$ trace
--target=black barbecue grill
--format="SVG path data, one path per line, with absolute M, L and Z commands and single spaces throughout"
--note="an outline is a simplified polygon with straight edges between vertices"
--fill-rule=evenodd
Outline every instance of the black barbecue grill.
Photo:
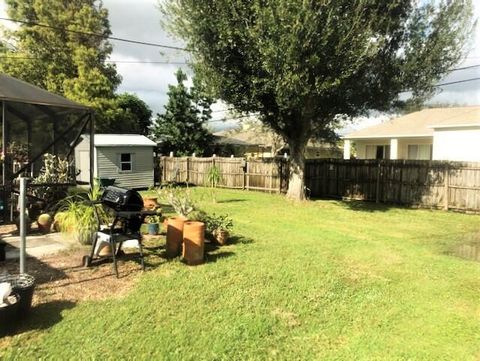
M 135 239 L 138 243 L 139 250 L 138 255 L 143 270 L 145 269 L 142 245 L 142 237 L 140 232 L 140 228 L 146 216 L 149 215 L 158 214 L 154 211 L 143 211 L 143 200 L 140 194 L 136 191 L 109 185 L 104 191 L 100 200 L 92 204 L 95 210 L 95 214 L 99 225 L 97 231 L 93 236 L 91 254 L 84 257 L 84 266 L 91 266 L 94 261 L 106 257 L 100 257 L 94 258 L 97 244 L 99 240 L 108 241 L 111 250 L 114 272 L 118 278 L 117 260 L 118 256 L 122 254 L 121 248 L 124 241 Z M 112 212 L 114 217 L 113 223 L 107 226 L 100 224 L 100 218 L 98 214 L 98 206 L 103 206 Z

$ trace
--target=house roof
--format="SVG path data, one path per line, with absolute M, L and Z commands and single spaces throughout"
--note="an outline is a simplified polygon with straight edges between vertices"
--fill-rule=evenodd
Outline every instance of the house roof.
M 274 142 L 285 143 L 280 139 L 275 139 L 277 136 L 273 132 L 257 130 L 251 128 L 243 129 L 237 129 L 222 131 L 215 133 L 214 136 L 217 137 L 217 144 L 226 144 L 250 146 L 257 146 L 266 147 L 271 146 Z M 329 149 L 334 147 L 331 144 L 314 140 L 310 140 L 306 147 Z M 288 149 L 288 144 L 284 146 Z
M 274 140 L 274 133 L 259 130 L 250 128 L 244 128 L 240 129 L 236 129 L 218 132 L 213 135 L 223 138 L 221 143 L 226 144 L 248 145 L 257 146 L 263 146 L 271 144 Z
M 422 137 L 433 136 L 434 129 L 439 128 L 445 128 L 473 126 L 480 126 L 480 106 L 471 106 L 469 107 L 433 108 L 423 110 L 390 120 L 378 125 L 373 126 L 347 134 L 343 139 L 363 139 L 374 138 L 405 137 Z
M 38 87 L 5 74 L 0 74 L 0 100 L 10 101 L 15 102 L 60 107 L 82 109 L 89 109 L 88 107 L 47 91 Z
M 109 147 L 118 146 L 148 146 L 153 147 L 157 144 L 143 135 L 135 134 L 95 134 L 94 138 L 95 146 Z M 89 138 L 88 134 L 83 136 L 88 139 Z
M 214 140 L 216 144 L 227 145 L 247 146 L 251 145 L 251 144 L 242 140 L 234 138 L 228 137 L 229 136 L 215 134 L 214 136 Z

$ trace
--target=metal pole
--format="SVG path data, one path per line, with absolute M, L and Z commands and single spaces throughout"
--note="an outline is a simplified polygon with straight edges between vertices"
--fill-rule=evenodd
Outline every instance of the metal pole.
M 19 198 L 20 218 L 20 273 L 26 273 L 25 267 L 26 259 L 26 221 L 27 223 L 26 214 L 26 190 L 27 178 L 21 177 L 20 180 L 20 194 Z
M 89 167 L 89 178 L 90 188 L 92 189 L 94 186 L 94 169 L 96 160 L 95 159 L 95 150 L 94 139 L 95 131 L 94 114 L 90 113 L 89 119 L 90 119 L 89 129 L 90 137 L 89 152 L 90 150 L 89 159 L 90 164 Z

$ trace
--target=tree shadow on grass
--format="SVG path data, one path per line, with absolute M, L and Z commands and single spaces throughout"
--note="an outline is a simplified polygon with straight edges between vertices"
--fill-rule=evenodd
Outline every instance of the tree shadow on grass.
M 229 203 L 244 202 L 248 200 L 245 199 L 229 199 L 225 200 L 220 200 L 216 202 L 220 204 L 225 203 Z
M 365 201 L 347 200 L 345 201 L 339 201 L 338 204 L 345 208 L 355 211 L 366 212 L 372 213 L 375 212 L 385 212 L 389 210 L 394 207 L 399 208 L 405 208 L 398 206 L 390 205 L 382 203 L 377 203 Z

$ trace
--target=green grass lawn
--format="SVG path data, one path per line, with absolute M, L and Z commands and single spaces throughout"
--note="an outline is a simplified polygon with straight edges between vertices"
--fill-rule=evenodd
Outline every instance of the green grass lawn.
M 132 292 L 122 298 L 82 303 L 62 312 L 62 320 L 47 330 L 15 336 L 7 349 L 0 351 L 4 359 L 134 359 L 203 360 L 269 359 L 376 360 L 478 360 L 480 356 L 480 263 L 461 259 L 451 254 L 456 244 L 476 237 L 480 223 L 479 216 L 433 211 L 392 208 L 371 204 L 318 201 L 295 204 L 281 196 L 241 191 L 219 191 L 216 205 L 211 202 L 205 190 L 196 189 L 202 208 L 210 212 L 227 213 L 235 220 L 235 243 L 221 248 L 210 254 L 205 265 L 190 268 L 177 260 L 158 264 L 143 275 Z

